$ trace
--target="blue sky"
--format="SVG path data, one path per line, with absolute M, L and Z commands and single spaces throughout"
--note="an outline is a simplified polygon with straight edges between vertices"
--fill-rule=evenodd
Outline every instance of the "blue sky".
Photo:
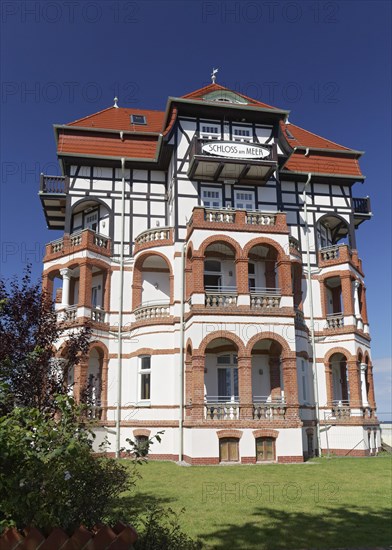
M 112 105 L 114 96 L 119 96 L 119 106 L 164 109 L 168 95 L 180 96 L 209 83 L 212 66 L 219 67 L 217 82 L 260 100 L 291 111 L 290 121 L 336 142 L 366 152 L 360 164 L 367 181 L 354 187 L 354 196 L 370 195 L 374 217 L 357 231 L 358 248 L 365 270 L 379 413 L 391 411 L 391 73 L 391 3 L 387 1 L 203 1 L 77 1 L 3 1 L 1 5 L 1 206 L 1 274 L 7 277 L 20 272 L 28 259 L 33 263 L 34 275 L 40 275 L 43 246 L 59 234 L 47 231 L 37 192 L 40 172 L 59 174 L 52 124 L 69 122 Z

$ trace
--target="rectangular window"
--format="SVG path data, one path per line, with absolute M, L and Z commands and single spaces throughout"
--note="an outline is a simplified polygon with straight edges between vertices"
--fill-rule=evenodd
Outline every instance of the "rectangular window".
M 305 361 L 301 359 L 302 382 L 303 400 L 306 401 L 308 400 L 307 393 L 307 375 Z
M 146 117 L 143 115 L 141 115 L 131 114 L 131 123 L 137 125 L 146 125 Z
M 251 129 L 237 127 L 233 127 L 233 139 L 234 141 L 247 142 L 253 142 Z
M 220 462 L 239 462 L 239 444 L 238 439 L 232 438 L 223 438 L 219 440 Z
M 94 231 L 97 231 L 98 225 L 98 210 L 94 212 L 86 215 L 85 220 L 84 226 L 86 229 L 90 229 Z
M 235 209 L 255 210 L 255 195 L 253 191 L 249 191 L 235 190 Z
M 222 208 L 222 190 L 217 188 L 202 188 L 201 192 L 202 196 L 201 195 L 203 206 L 207 208 Z
M 219 125 L 207 124 L 203 124 L 202 126 L 201 124 L 200 136 L 201 138 L 217 140 L 221 138 L 221 132 L 220 127 Z
M 272 438 L 263 437 L 256 439 L 256 461 L 259 462 L 267 461 L 271 461 L 275 460 L 275 440 Z
M 151 356 L 144 356 L 140 358 L 140 400 L 150 400 L 151 396 Z

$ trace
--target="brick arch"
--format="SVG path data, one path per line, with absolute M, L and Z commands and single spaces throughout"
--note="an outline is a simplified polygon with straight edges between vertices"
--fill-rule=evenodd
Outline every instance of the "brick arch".
M 147 429 L 141 428 L 137 429 L 134 429 L 133 432 L 133 436 L 136 437 L 141 436 L 150 437 L 151 431 Z
M 356 355 L 358 362 L 360 359 L 359 360 L 360 356 L 363 361 L 364 355 L 363 351 L 361 347 L 358 347 Z
M 243 252 L 241 247 L 237 241 L 231 237 L 226 235 L 218 234 L 217 235 L 213 235 L 204 240 L 201 244 L 197 252 L 199 254 L 204 256 L 207 247 L 212 244 L 216 244 L 220 242 L 228 245 L 233 251 L 237 260 L 243 256 Z
M 65 263 L 57 264 L 43 271 L 43 276 L 48 277 L 62 269 L 73 269 L 85 264 L 94 267 L 98 267 L 106 271 L 112 270 L 109 264 L 99 259 L 95 258 L 82 258 L 78 259 L 73 259 Z
M 325 366 L 330 364 L 330 360 L 333 355 L 339 353 L 343 354 L 345 357 L 347 362 L 350 361 L 356 361 L 356 356 L 354 356 L 346 349 L 342 347 L 335 347 L 327 352 L 324 357 L 324 362 Z
M 266 245 L 270 246 L 275 249 L 278 253 L 278 260 L 286 259 L 290 260 L 290 257 L 286 253 L 281 245 L 274 240 L 270 238 L 266 237 L 256 237 L 245 244 L 243 251 L 244 257 L 248 257 L 250 251 L 254 246 L 261 245 Z
M 270 437 L 276 439 L 277 439 L 279 435 L 279 431 L 278 430 L 268 429 L 260 429 L 258 430 L 254 430 L 252 433 L 255 439 L 259 438 L 260 437 Z
M 89 343 L 89 352 L 93 349 L 98 349 L 102 354 L 102 358 L 108 358 L 109 356 L 109 352 L 107 346 L 100 341 L 96 340 Z
M 368 363 L 366 364 L 371 365 L 372 363 L 371 364 L 371 359 L 369 354 L 367 350 L 366 350 L 363 355 L 363 362 Z
M 251 357 L 252 350 L 255 344 L 259 341 L 268 339 L 281 345 L 282 349 L 282 357 L 288 356 L 294 353 L 290 348 L 286 340 L 281 336 L 273 332 L 265 331 L 267 332 L 262 332 L 255 335 L 249 340 L 246 346 L 247 355 Z
M 186 342 L 185 349 L 186 361 L 191 360 L 192 357 L 193 347 L 192 341 L 189 337 Z M 189 353 L 189 349 L 190 351 L 190 356 Z
M 243 342 L 238 336 L 231 332 L 224 330 L 219 331 L 215 331 L 209 334 L 204 338 L 200 344 L 198 349 L 193 351 L 195 354 L 203 356 L 205 355 L 206 349 L 209 343 L 218 338 L 224 338 L 229 340 L 233 342 L 237 347 L 238 351 L 238 355 L 241 357 L 246 356 L 246 348 Z
M 218 439 L 225 438 L 232 438 L 241 439 L 243 432 L 240 430 L 232 429 L 229 429 L 225 430 L 220 430 L 216 432 Z
M 114 231 L 114 217 L 112 208 L 105 202 L 101 198 L 94 196 L 88 196 L 80 199 L 73 204 L 71 208 L 71 217 L 73 214 L 75 209 L 79 206 L 84 202 L 95 202 L 102 206 L 106 208 L 109 214 L 109 238 L 113 239 Z M 71 218 L 70 220 L 68 229 L 71 230 Z
M 150 251 L 144 251 L 136 256 L 133 272 L 132 295 L 132 309 L 136 309 L 141 304 L 142 274 L 142 267 L 145 260 L 152 256 L 157 256 L 164 260 L 167 266 L 169 271 L 170 295 L 169 299 L 171 304 L 173 304 L 174 298 L 174 278 L 172 266 L 169 258 L 162 253 L 157 251 Z

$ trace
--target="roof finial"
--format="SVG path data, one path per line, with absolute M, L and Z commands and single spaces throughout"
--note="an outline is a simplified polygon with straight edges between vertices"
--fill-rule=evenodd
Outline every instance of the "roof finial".
M 114 108 L 118 108 L 118 103 L 117 105 L 118 101 L 118 99 L 116 96 L 114 99 L 114 104 L 113 106 Z
M 216 78 L 216 76 L 215 76 L 219 69 L 217 68 L 213 68 L 211 76 L 212 83 L 215 84 Z

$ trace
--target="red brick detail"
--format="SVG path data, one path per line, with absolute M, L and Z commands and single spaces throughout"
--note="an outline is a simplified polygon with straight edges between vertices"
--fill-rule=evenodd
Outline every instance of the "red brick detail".
M 259 341 L 267 339 L 271 340 L 280 344 L 282 348 L 283 355 L 287 357 L 292 357 L 293 353 L 295 357 L 295 352 L 292 352 L 286 340 L 282 337 L 274 332 L 268 331 L 263 331 L 265 332 L 260 332 L 252 337 L 248 342 L 246 348 L 246 354 L 244 355 L 250 356 L 253 348 L 255 344 Z
M 255 439 L 257 438 L 264 437 L 278 438 L 279 434 L 279 431 L 271 429 L 257 429 L 259 430 L 255 430 L 252 432 Z
M 361 457 L 370 456 L 369 450 L 365 449 L 329 449 L 329 452 L 331 455 L 340 456 Z M 324 448 L 324 452 L 326 453 L 327 452 Z
M 94 243 L 94 241 L 96 234 L 93 230 L 86 229 L 81 232 L 81 244 L 72 247 L 69 233 L 63 235 L 63 249 L 57 252 L 53 252 L 52 244 L 50 243 L 46 245 L 45 255 L 43 261 L 44 263 L 67 256 L 71 254 L 73 255 L 81 251 L 85 251 L 85 250 L 110 258 L 111 254 L 111 242 L 109 238 L 107 238 L 107 242 L 105 246 L 99 246 Z
M 347 274 L 341 276 L 342 299 L 343 303 L 343 307 L 344 315 L 354 315 L 354 298 L 352 284 L 352 277 Z
M 369 363 L 368 366 L 366 376 L 367 376 L 368 394 L 368 400 L 369 404 L 373 409 L 376 408 L 375 395 L 374 386 L 373 371 L 373 367 L 371 363 Z
M 202 229 L 218 231 L 236 231 L 254 233 L 288 234 L 288 230 L 285 213 L 278 213 L 276 216 L 275 225 L 261 225 L 259 226 L 246 223 L 246 212 L 239 210 L 235 211 L 235 219 L 234 223 L 212 222 L 205 219 L 205 211 L 203 207 L 194 207 L 191 221 L 189 222 L 187 232 L 187 239 L 190 238 L 194 230 L 198 230 Z
M 237 347 L 239 357 L 248 357 L 251 355 L 246 352 L 245 346 L 240 338 L 233 333 L 229 331 L 223 330 L 215 331 L 209 334 L 204 338 L 200 344 L 198 349 L 193 352 L 204 357 L 207 348 L 209 344 L 214 340 L 218 338 L 224 338 L 234 343 Z
M 204 240 L 201 244 L 198 251 L 195 251 L 195 255 L 197 254 L 204 257 L 207 247 L 212 244 L 223 243 L 230 247 L 233 251 L 236 258 L 242 257 L 242 248 L 236 240 L 229 236 L 221 234 L 216 234 L 218 235 L 213 235 Z
M 342 347 L 334 347 L 327 352 L 323 359 L 325 364 L 330 363 L 331 359 L 332 356 L 339 353 L 343 355 L 346 359 L 348 361 L 356 361 L 356 357 L 352 355 L 351 354 L 348 350 Z
M 248 266 L 248 258 L 237 258 L 235 263 L 236 265 L 236 274 L 237 290 L 238 294 L 249 294 Z
M 173 228 L 169 228 L 169 238 L 167 239 L 154 240 L 149 242 L 139 243 L 136 239 L 134 246 L 134 255 L 147 249 L 165 246 L 172 246 L 174 243 Z M 156 228 L 157 232 L 161 228 Z
M 169 273 L 170 289 L 170 302 L 172 305 L 174 298 L 174 278 L 171 264 L 167 257 L 163 254 L 159 252 L 153 251 L 149 251 L 140 254 L 135 261 L 133 273 L 132 296 L 132 306 L 133 310 L 140 306 L 142 301 L 142 291 L 143 269 L 143 264 L 146 259 L 153 256 L 157 256 L 163 259 L 167 267 Z
M 362 406 L 361 384 L 360 377 L 360 368 L 357 361 L 356 360 L 352 361 L 347 361 L 347 366 L 348 376 L 350 391 L 350 407 L 357 408 Z
M 240 430 L 230 429 L 232 430 L 220 430 L 216 432 L 216 434 L 219 439 L 224 438 L 234 438 L 241 439 L 243 432 Z
M 251 357 L 238 357 L 238 370 L 239 390 L 240 408 L 241 420 L 251 420 L 253 417 L 253 401 L 252 378 L 252 362 Z
M 138 429 L 134 429 L 133 432 L 133 436 L 135 437 L 144 436 L 149 438 L 152 430 L 140 428 Z
M 298 395 L 297 372 L 296 359 L 282 357 L 282 367 L 284 384 L 286 403 L 289 405 L 293 405 L 294 407 L 288 407 L 287 409 L 286 418 L 292 415 L 298 416 L 299 412 L 295 407 L 298 405 Z
M 190 457 L 187 455 L 183 455 L 183 460 L 189 464 L 194 465 L 219 465 L 219 458 L 217 457 L 200 457 L 194 458 Z
M 301 456 L 278 456 L 277 460 L 279 464 L 280 463 L 300 463 L 304 462 L 304 458 L 301 454 Z
M 318 257 L 318 264 L 320 268 L 324 268 L 332 266 L 337 266 L 343 264 L 349 263 L 351 265 L 362 275 L 362 265 L 359 259 L 357 250 L 353 250 L 347 245 L 339 246 L 339 257 L 334 259 L 324 260 L 320 251 L 319 250 Z
M 241 457 L 241 464 L 256 464 L 256 457 Z

